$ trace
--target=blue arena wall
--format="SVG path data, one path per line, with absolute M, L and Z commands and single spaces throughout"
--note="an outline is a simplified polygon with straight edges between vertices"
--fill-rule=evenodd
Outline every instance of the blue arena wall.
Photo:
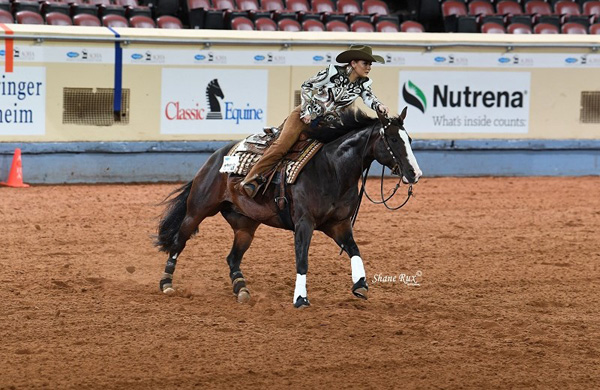
M 212 152 L 226 145 L 230 141 L 206 141 L 202 142 L 85 142 L 63 143 L 0 143 L 0 177 L 7 178 L 15 148 L 21 148 L 25 182 L 36 184 L 85 183 L 181 182 L 190 180 Z M 600 175 L 600 140 L 425 140 L 413 142 L 413 148 L 426 177 L 453 176 L 569 176 Z M 380 166 L 375 163 L 371 170 L 371 175 L 380 175 Z

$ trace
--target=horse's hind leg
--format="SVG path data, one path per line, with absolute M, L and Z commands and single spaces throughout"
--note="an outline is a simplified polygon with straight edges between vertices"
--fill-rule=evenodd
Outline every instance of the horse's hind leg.
M 230 277 L 232 281 L 233 292 L 237 297 L 238 302 L 243 303 L 248 302 L 250 298 L 250 294 L 240 267 L 242 259 L 244 254 L 250 246 L 253 240 L 255 232 L 260 223 L 253 220 L 232 210 L 222 211 L 222 214 L 234 231 L 234 239 L 232 247 L 227 259 L 230 270 Z
M 351 260 L 352 278 L 353 283 L 352 292 L 355 296 L 364 299 L 368 299 L 368 285 L 366 281 L 366 276 L 363 263 L 359 249 L 353 237 L 350 220 L 346 220 L 340 223 L 330 226 L 323 230 L 327 235 L 334 239 L 337 244 L 347 253 Z

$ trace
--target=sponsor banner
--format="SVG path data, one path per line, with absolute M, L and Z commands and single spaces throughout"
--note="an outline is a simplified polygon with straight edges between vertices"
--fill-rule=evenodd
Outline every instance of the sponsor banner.
M 29 63 L 36 62 L 45 62 L 44 49 L 39 46 L 33 46 L 15 45 L 13 49 L 13 53 L 14 61 L 17 62 Z M 4 62 L 5 58 L 5 50 L 3 47 L 0 51 L 0 62 Z
M 46 62 L 59 63 L 97 64 L 114 64 L 115 58 L 115 51 L 114 47 L 89 47 L 81 46 L 79 47 L 73 46 L 67 47 L 47 47 L 44 54 Z
M 16 135 L 20 136 L 29 135 L 44 135 L 45 131 L 46 71 L 45 67 L 16 67 L 13 73 L 2 73 L 0 80 L 0 135 Z
M 406 120 L 408 129 L 412 132 L 421 133 L 527 133 L 529 128 L 530 72 L 462 72 L 456 71 L 434 72 L 423 72 L 401 71 L 399 79 L 399 100 L 398 113 L 406 106 L 410 107 Z
M 268 71 L 240 69 L 236 70 L 220 70 L 180 69 L 167 68 L 162 70 L 161 107 L 161 134 L 214 134 L 218 133 L 237 134 L 248 134 L 260 132 L 266 124 L 267 108 Z

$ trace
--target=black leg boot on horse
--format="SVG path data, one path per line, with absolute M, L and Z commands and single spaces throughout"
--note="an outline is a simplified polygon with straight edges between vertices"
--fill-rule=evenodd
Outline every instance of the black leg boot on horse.
M 266 151 L 256 164 L 254 165 L 240 184 L 240 188 L 249 197 L 254 198 L 263 184 L 267 181 L 263 175 L 273 169 L 277 163 L 279 163 L 299 138 L 302 131 L 309 127 L 300 118 L 300 107 L 296 107 L 291 113 L 284 123 L 280 135 Z

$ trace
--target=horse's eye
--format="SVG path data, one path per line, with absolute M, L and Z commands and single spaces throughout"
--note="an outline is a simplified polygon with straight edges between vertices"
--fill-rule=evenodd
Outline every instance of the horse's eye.
M 391 139 L 392 142 L 397 142 L 397 138 L 393 137 Z

